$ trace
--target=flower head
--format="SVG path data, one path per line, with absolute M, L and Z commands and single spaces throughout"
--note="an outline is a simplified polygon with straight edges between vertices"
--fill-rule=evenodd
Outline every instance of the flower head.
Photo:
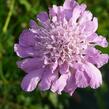
M 94 89 L 99 87 L 102 83 L 102 78 L 101 73 L 98 68 L 102 67 L 105 63 L 107 63 L 109 58 L 107 54 L 103 54 L 98 50 L 94 47 L 97 45 L 104 47 L 108 47 L 108 43 L 106 40 L 103 36 L 99 36 L 95 33 L 98 27 L 98 21 L 96 17 L 93 17 L 92 13 L 90 11 L 86 10 L 86 5 L 84 4 L 79 5 L 76 1 L 72 0 L 65 0 L 63 6 L 59 6 L 53 5 L 53 7 L 49 9 L 49 13 L 43 12 L 39 13 L 37 16 L 37 23 L 33 20 L 30 21 L 30 28 L 23 31 L 20 36 L 18 44 L 15 44 L 14 49 L 18 56 L 24 59 L 18 62 L 17 63 L 18 67 L 25 71 L 27 73 L 23 80 L 22 81 L 21 86 L 23 90 L 28 91 L 32 91 L 37 87 L 41 90 L 45 91 L 50 89 L 53 92 L 57 92 L 55 93 L 61 94 L 62 90 L 72 95 L 76 88 L 84 88 L 89 86 Z

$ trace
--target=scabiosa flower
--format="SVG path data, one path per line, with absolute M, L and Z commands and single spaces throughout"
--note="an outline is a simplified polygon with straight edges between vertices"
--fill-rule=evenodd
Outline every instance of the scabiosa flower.
M 104 37 L 100 35 L 100 36 L 96 34 L 96 31 L 98 27 L 98 21 L 96 17 L 93 17 L 92 13 L 90 11 L 86 10 L 86 5 L 84 4 L 79 5 L 76 1 L 72 0 L 65 0 L 63 6 L 59 6 L 53 5 L 53 7 L 49 9 L 49 13 L 45 12 L 42 12 L 37 15 L 37 17 L 36 21 L 32 20 L 30 22 L 30 28 L 23 31 L 20 36 L 18 44 L 15 44 L 14 49 L 16 53 L 19 57 L 23 58 L 24 59 L 18 62 L 17 63 L 18 67 L 25 71 L 26 75 L 22 81 L 21 86 L 23 90 L 28 91 L 33 91 L 37 86 L 41 91 L 50 90 L 59 94 L 63 91 L 68 93 L 72 95 L 76 88 L 82 88 L 89 87 L 89 86 L 94 89 L 99 87 L 102 83 L 102 78 L 101 73 L 98 68 L 102 67 L 105 63 L 107 63 L 109 58 L 107 54 L 103 54 L 98 50 L 94 47 L 97 45 L 104 47 L 108 47 L 108 43 Z

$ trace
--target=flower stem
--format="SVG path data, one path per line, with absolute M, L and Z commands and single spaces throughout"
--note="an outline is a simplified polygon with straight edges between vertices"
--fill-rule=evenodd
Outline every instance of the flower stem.
M 12 0 L 10 7 L 10 9 L 8 13 L 8 15 L 5 22 L 3 29 L 3 33 L 6 33 L 7 31 L 8 26 L 12 15 L 14 6 L 15 0 Z

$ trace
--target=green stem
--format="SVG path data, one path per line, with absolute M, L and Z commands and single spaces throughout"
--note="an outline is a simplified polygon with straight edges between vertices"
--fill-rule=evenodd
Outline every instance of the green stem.
M 8 13 L 8 15 L 5 22 L 3 29 L 3 33 L 6 33 L 7 31 L 8 26 L 12 15 L 14 6 L 15 0 L 12 0 L 10 7 L 10 9 Z

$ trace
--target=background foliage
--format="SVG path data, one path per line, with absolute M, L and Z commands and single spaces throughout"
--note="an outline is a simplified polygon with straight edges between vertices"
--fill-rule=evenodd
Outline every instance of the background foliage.
M 31 18 L 35 19 L 35 17 L 38 12 L 48 10 L 48 6 L 52 6 L 52 4 L 56 4 L 61 5 L 63 4 L 63 0 L 0 0 L 0 109 L 109 109 L 109 64 L 106 65 L 102 68 L 101 69 L 103 77 L 103 84 L 99 89 L 95 90 L 89 89 L 91 88 L 83 89 L 77 89 L 73 96 L 70 97 L 68 94 L 57 95 L 50 92 L 41 92 L 37 90 L 31 93 L 26 93 L 22 91 L 20 87 L 20 83 L 24 75 L 24 72 L 17 68 L 16 63 L 18 59 L 13 50 L 13 45 L 18 39 L 19 35 L 23 29 L 28 27 L 29 21 Z M 78 0 L 79 3 L 85 2 L 88 6 L 88 9 L 92 11 L 94 15 L 98 17 L 99 21 L 99 26 L 98 33 L 101 34 L 106 37 L 109 42 L 109 0 Z M 108 53 L 109 53 L 109 47 L 105 49 L 101 48 L 100 48 L 103 52 Z

